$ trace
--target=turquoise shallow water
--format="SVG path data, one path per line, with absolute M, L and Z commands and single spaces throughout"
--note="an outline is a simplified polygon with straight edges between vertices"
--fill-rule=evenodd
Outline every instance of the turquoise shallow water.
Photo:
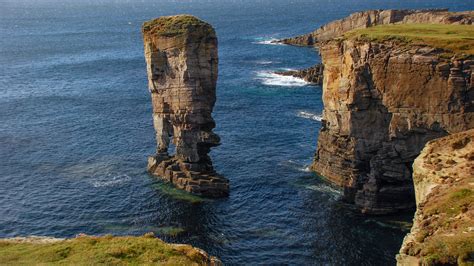
M 449 7 L 455 10 L 473 9 L 474 3 L 467 1 L 368 1 L 270 1 L 122 1 L 0 1 L 0 169 L 0 237 L 32 234 L 69 237 L 79 233 L 96 234 L 142 234 L 151 230 L 169 241 L 189 243 L 205 249 L 229 264 L 263 263 L 268 264 L 340 264 L 369 265 L 392 264 L 405 232 L 377 219 L 354 215 L 338 201 L 341 193 L 306 170 L 315 150 L 322 108 L 321 88 L 271 74 L 273 70 L 307 67 L 321 60 L 312 49 L 268 44 L 269 40 L 308 32 L 322 24 L 360 10 L 375 8 L 416 8 Z M 140 29 L 143 21 L 159 16 L 179 13 L 194 14 L 216 26 L 219 40 L 220 70 L 217 101 L 214 115 L 223 144 L 212 151 L 215 168 L 231 180 L 231 194 L 228 199 L 197 202 L 181 196 L 146 174 L 146 156 L 153 153 L 155 145 Z M 175 236 L 169 235 L 170 227 L 182 228 L 184 232 Z

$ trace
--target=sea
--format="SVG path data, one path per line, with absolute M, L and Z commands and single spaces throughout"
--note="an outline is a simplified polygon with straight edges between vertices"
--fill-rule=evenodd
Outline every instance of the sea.
M 187 243 L 203 249 L 230 265 L 260 264 L 323 265 L 393 265 L 413 213 L 391 217 L 366 217 L 354 212 L 340 200 L 342 192 L 309 170 L 316 146 L 323 108 L 321 87 L 309 84 L 299 79 L 277 75 L 273 71 L 310 67 L 321 60 L 316 49 L 272 44 L 272 40 L 307 33 L 328 22 L 366 9 L 413 8 L 449 8 L 454 11 L 474 9 L 474 2 L 465 0 L 337 0 L 50 0 L 0 0 L 0 237 L 36 235 L 60 237 L 72 237 L 81 233 L 93 235 L 141 235 L 150 231 L 168 242 Z M 141 28 L 143 22 L 162 15 L 192 14 L 212 24 L 217 32 L 219 43 L 219 74 L 216 105 L 213 113 L 222 144 L 211 151 L 215 169 L 230 180 L 231 189 L 229 198 L 211 200 L 190 196 L 146 173 L 147 156 L 156 152 L 150 95 L 148 91 Z

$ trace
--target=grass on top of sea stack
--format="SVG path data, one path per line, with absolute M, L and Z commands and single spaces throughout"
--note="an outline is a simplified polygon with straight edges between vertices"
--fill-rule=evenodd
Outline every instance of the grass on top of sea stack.
M 207 29 L 211 32 L 213 30 L 211 25 L 191 15 L 177 15 L 173 16 L 166 16 L 160 17 L 143 23 L 143 32 L 147 32 L 150 31 L 155 34 L 162 36 L 168 37 L 172 37 L 180 35 L 199 27 Z
M 474 26 L 470 25 L 454 25 L 432 24 L 393 24 L 389 25 L 383 25 L 350 31 L 343 36 L 347 39 L 355 39 L 381 42 L 386 41 L 397 41 L 403 43 L 419 44 L 441 49 L 445 51 L 447 56 L 467 56 L 474 55 Z
M 116 265 L 139 265 L 143 264 L 152 265 L 208 265 L 209 259 L 195 248 L 189 245 L 180 245 L 168 244 L 157 238 L 152 234 L 147 234 L 140 237 L 124 236 L 120 237 L 110 236 L 103 236 L 99 237 L 89 236 L 82 236 L 71 239 L 48 241 L 28 241 L 17 241 L 10 239 L 0 240 L 0 265 L 36 265 L 40 264 L 53 265 L 59 264 L 76 265 L 95 265 L 99 264 Z

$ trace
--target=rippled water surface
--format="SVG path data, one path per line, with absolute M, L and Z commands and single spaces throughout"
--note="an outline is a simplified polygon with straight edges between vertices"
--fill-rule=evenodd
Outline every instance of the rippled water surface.
M 307 1 L 228 1 L 150 1 L 58 1 L 34 1 L 0 0 L 0 237 L 34 234 L 67 237 L 80 233 L 95 234 L 141 234 L 152 231 L 169 241 L 189 243 L 205 249 L 229 264 L 261 263 L 272 264 L 340 264 L 371 265 L 392 264 L 405 232 L 387 222 L 355 215 L 339 203 L 340 191 L 326 184 L 307 170 L 315 149 L 322 111 L 321 88 L 308 85 L 300 80 L 271 74 L 275 70 L 303 68 L 321 60 L 312 49 L 269 44 L 269 40 L 308 32 L 322 24 L 360 10 L 378 8 L 411 8 L 450 7 L 455 10 L 474 9 L 472 1 L 368 1 Z M 211 152 L 216 169 L 232 181 L 230 198 L 219 200 L 204 200 L 179 193 L 146 174 L 146 156 L 154 152 L 155 143 L 140 29 L 141 22 L 158 16 L 179 13 L 194 14 L 215 25 L 219 40 L 220 70 L 217 101 L 214 114 L 222 144 Z

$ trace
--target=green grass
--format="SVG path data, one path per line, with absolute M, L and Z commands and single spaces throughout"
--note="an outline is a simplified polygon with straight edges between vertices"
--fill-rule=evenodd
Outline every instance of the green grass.
M 426 265 L 439 265 L 443 264 L 458 265 L 474 265 L 474 232 L 468 230 L 474 226 L 474 222 L 470 219 L 466 218 L 473 214 L 469 212 L 474 205 L 474 192 L 468 184 L 458 184 L 449 189 L 439 192 L 436 196 L 432 196 L 425 204 L 423 208 L 422 214 L 427 222 L 416 236 L 416 238 L 421 244 L 419 248 L 422 259 Z M 458 218 L 464 216 L 463 219 Z
M 36 265 L 40 264 L 55 265 L 61 264 L 74 265 L 94 265 L 98 264 L 117 265 L 140 265 L 144 264 L 153 265 L 202 265 L 206 264 L 207 259 L 195 249 L 188 245 L 173 246 L 162 241 L 152 235 L 147 235 L 140 237 L 120 237 L 104 236 L 100 237 L 84 236 L 58 242 L 42 244 L 40 243 L 20 243 L 4 241 L 0 241 L 0 265 Z
M 474 200 L 474 192 L 468 187 L 463 187 L 454 189 L 448 193 L 442 195 L 434 201 L 426 204 L 424 211 L 427 215 L 446 214 L 446 219 L 452 218 L 462 212 L 463 208 L 465 208 L 471 204 Z
M 436 236 L 428 242 L 425 245 L 421 253 L 423 261 L 426 265 L 474 265 L 474 243 L 473 239 L 474 235 L 472 234 L 462 234 L 450 236 Z
M 427 45 L 434 48 L 442 49 L 446 52 L 445 56 L 460 55 L 474 55 L 474 27 L 470 25 L 452 25 L 430 24 L 393 24 L 391 25 L 383 25 L 350 31 L 344 35 L 344 39 L 356 39 L 380 42 L 391 41 L 402 43 L 422 45 Z
M 143 32 L 153 31 L 153 33 L 161 36 L 172 37 L 180 35 L 192 30 L 198 27 L 204 28 L 210 31 L 213 31 L 213 28 L 207 23 L 193 16 L 189 15 L 178 15 L 174 16 L 165 16 L 161 17 L 148 21 L 143 24 Z

